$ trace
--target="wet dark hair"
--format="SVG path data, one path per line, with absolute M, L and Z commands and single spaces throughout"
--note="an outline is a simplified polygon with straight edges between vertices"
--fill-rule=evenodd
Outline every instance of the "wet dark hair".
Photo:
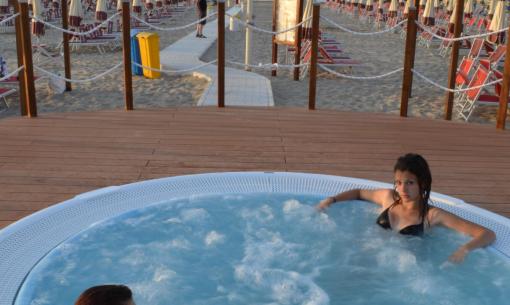
M 432 182 L 432 178 L 430 170 L 427 162 L 420 154 L 409 153 L 405 155 L 400 157 L 399 157 L 394 167 L 394 174 L 397 170 L 402 172 L 407 171 L 411 173 L 417 177 L 419 187 L 420 191 L 420 216 L 423 222 L 428 212 L 429 208 L 429 200 L 431 189 Z M 395 190 L 394 194 L 394 198 L 395 202 L 399 203 L 401 198 Z
M 75 303 L 75 305 L 125 305 L 128 301 L 132 299 L 132 293 L 130 289 L 126 286 L 122 285 L 102 285 L 89 288 L 82 293 L 79 297 Z

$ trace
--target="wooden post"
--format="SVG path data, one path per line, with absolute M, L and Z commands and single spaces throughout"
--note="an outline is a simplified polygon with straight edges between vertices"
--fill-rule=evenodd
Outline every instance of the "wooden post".
M 411 70 L 414 66 L 415 51 L 416 47 L 417 26 L 415 22 L 417 17 L 417 8 L 411 5 L 408 12 L 407 30 L 406 37 L 405 53 L 404 62 L 403 81 L 401 95 L 400 117 L 407 117 L 408 107 L 408 102 L 410 95 L 413 77 L 413 73 Z
M 498 113 L 497 116 L 497 126 L 496 124 L 497 129 L 505 130 L 505 128 L 508 106 L 509 93 L 510 79 L 510 43 L 509 45 L 510 37 L 510 30 L 507 31 L 506 46 L 506 52 L 505 57 L 503 77 L 502 88 L 500 93 Z
M 63 32 L 63 46 L 64 60 L 65 78 L 71 79 L 71 66 L 70 57 L 69 38 L 69 34 Z M 68 30 L 68 14 L 67 1 L 61 1 L 60 6 L 61 4 L 61 9 L 62 25 L 63 29 Z M 66 91 L 72 91 L 72 85 L 70 81 L 66 81 Z
M 133 97 L 132 82 L 131 59 L 131 51 L 130 28 L 130 15 L 129 0 L 122 0 L 122 25 L 123 49 L 124 69 L 125 91 L 125 110 L 133 110 Z
M 23 51 L 21 29 L 21 18 L 19 15 L 15 20 L 16 43 L 17 57 L 18 68 L 23 66 Z M 23 80 L 24 70 L 21 70 L 18 74 L 17 80 L 18 79 L 20 102 L 20 112 L 21 116 L 27 116 L 26 94 L 26 90 L 25 83 Z M 20 12 L 18 1 L 14 1 L 14 12 L 15 14 Z
M 320 3 L 313 3 L 312 22 L 312 39 L 311 60 L 310 64 L 309 87 L 309 110 L 315 110 L 316 95 L 317 61 L 318 45 L 319 31 L 320 9 Z
M 272 64 L 276 64 L 278 61 L 278 46 L 276 43 L 276 35 L 272 35 Z M 275 32 L 276 30 L 276 5 L 277 1 L 273 0 L 273 10 L 272 31 Z M 271 72 L 271 76 L 275 76 L 277 75 L 277 71 L 274 67 Z
M 25 67 L 23 75 L 23 80 L 25 83 L 25 91 L 26 103 L 27 115 L 30 117 L 37 117 L 37 112 L 35 90 L 33 69 L 32 52 L 31 35 L 31 31 L 29 22 L 28 9 L 28 5 L 27 0 L 19 0 L 20 23 L 21 27 L 21 33 L 23 53 L 23 63 Z
M 301 45 L 302 29 L 302 25 L 301 25 L 296 29 L 295 40 L 295 56 L 294 63 L 295 65 L 299 65 L 301 60 Z M 297 17 L 297 23 L 300 23 L 303 19 L 303 0 L 298 0 Z M 294 70 L 294 75 L 293 79 L 296 81 L 299 81 L 300 71 L 299 67 L 295 67 Z
M 453 89 L 455 88 L 455 81 L 457 69 L 459 49 L 460 41 L 454 41 L 452 47 L 450 64 L 448 76 L 448 88 Z M 462 32 L 464 4 L 464 0 L 457 0 L 454 13 L 456 18 L 454 26 L 454 38 L 458 38 Z M 447 92 L 445 99 L 445 120 L 451 120 L 452 116 L 454 93 L 452 92 Z
M 217 20 L 218 28 L 218 43 L 217 47 L 218 59 L 218 107 L 225 107 L 224 98 L 225 76 L 225 13 L 225 5 L 224 0 L 219 0 L 217 4 L 218 6 L 218 22 Z

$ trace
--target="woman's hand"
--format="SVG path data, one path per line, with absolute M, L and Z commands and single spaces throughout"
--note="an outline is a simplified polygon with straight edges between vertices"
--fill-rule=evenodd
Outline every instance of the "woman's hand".
M 323 211 L 329 207 L 329 206 L 335 202 L 335 199 L 333 197 L 329 197 L 321 201 L 320 202 L 316 207 L 317 210 L 319 211 Z
M 469 252 L 469 251 L 466 247 L 462 246 L 461 246 L 451 255 L 450 256 L 448 260 L 453 263 L 462 263 Z

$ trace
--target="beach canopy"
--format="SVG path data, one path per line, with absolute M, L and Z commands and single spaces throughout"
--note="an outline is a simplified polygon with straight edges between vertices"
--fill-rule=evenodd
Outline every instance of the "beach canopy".
M 75 27 L 79 27 L 82 19 L 83 19 L 84 15 L 83 8 L 80 0 L 71 0 L 70 2 L 69 17 L 69 25 Z
M 9 9 L 8 0 L 0 0 L 0 13 L 5 14 L 9 13 Z
M 154 9 L 154 0 L 146 0 L 145 5 L 145 6 L 147 10 L 151 10 Z
M 452 14 L 454 10 L 455 2 L 455 0 L 447 0 L 447 9 L 446 7 L 447 14 Z
M 132 7 L 133 5 L 133 12 L 140 14 L 142 11 L 142 4 L 141 0 L 133 0 Z
M 373 9 L 373 1 L 371 0 L 366 0 L 366 11 L 372 11 Z
M 95 16 L 97 21 L 103 21 L 107 19 L 107 5 L 106 0 L 97 0 L 96 5 L 96 12 Z
M 311 39 L 312 29 L 312 20 L 308 20 L 310 21 L 305 22 L 302 27 L 303 39 Z M 303 18 L 302 20 L 312 17 L 313 0 L 304 0 L 306 1 L 305 8 L 303 12 Z
M 41 0 L 33 0 L 32 3 L 33 11 L 32 16 L 34 17 L 32 20 L 32 32 L 35 36 L 39 36 L 44 35 L 44 24 L 41 22 L 35 20 L 35 18 L 40 19 L 38 20 L 43 20 L 43 14 L 42 16 L 43 10 L 43 6 L 41 2 Z
M 411 1 L 415 1 L 413 0 L 407 0 L 404 7 L 404 11 L 403 12 L 404 18 L 407 18 L 409 13 L 409 9 L 411 4 Z
M 426 4 L 426 0 L 420 0 L 419 2 L 419 6 L 421 10 L 422 9 L 423 10 Z
M 433 0 L 427 0 L 423 13 L 422 18 L 423 16 L 423 23 L 428 26 L 433 26 L 435 23 L 435 18 L 433 6 Z

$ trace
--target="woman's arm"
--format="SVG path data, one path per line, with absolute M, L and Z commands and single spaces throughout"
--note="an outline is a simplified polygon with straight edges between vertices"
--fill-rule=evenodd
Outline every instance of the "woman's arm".
M 321 201 L 317 206 L 317 210 L 324 210 L 336 202 L 351 200 L 357 200 L 359 199 L 373 202 L 379 205 L 384 206 L 388 204 L 388 202 L 393 202 L 393 190 L 389 189 L 366 190 L 362 189 L 353 189 L 327 198 Z
M 470 241 L 459 247 L 449 258 L 449 260 L 455 263 L 459 263 L 463 261 L 466 255 L 471 251 L 475 249 L 485 247 L 491 244 L 496 238 L 495 233 L 491 230 L 484 227 L 461 218 L 455 215 L 438 208 L 434 208 L 430 210 L 430 222 L 431 226 L 436 225 L 441 225 L 473 237 Z

